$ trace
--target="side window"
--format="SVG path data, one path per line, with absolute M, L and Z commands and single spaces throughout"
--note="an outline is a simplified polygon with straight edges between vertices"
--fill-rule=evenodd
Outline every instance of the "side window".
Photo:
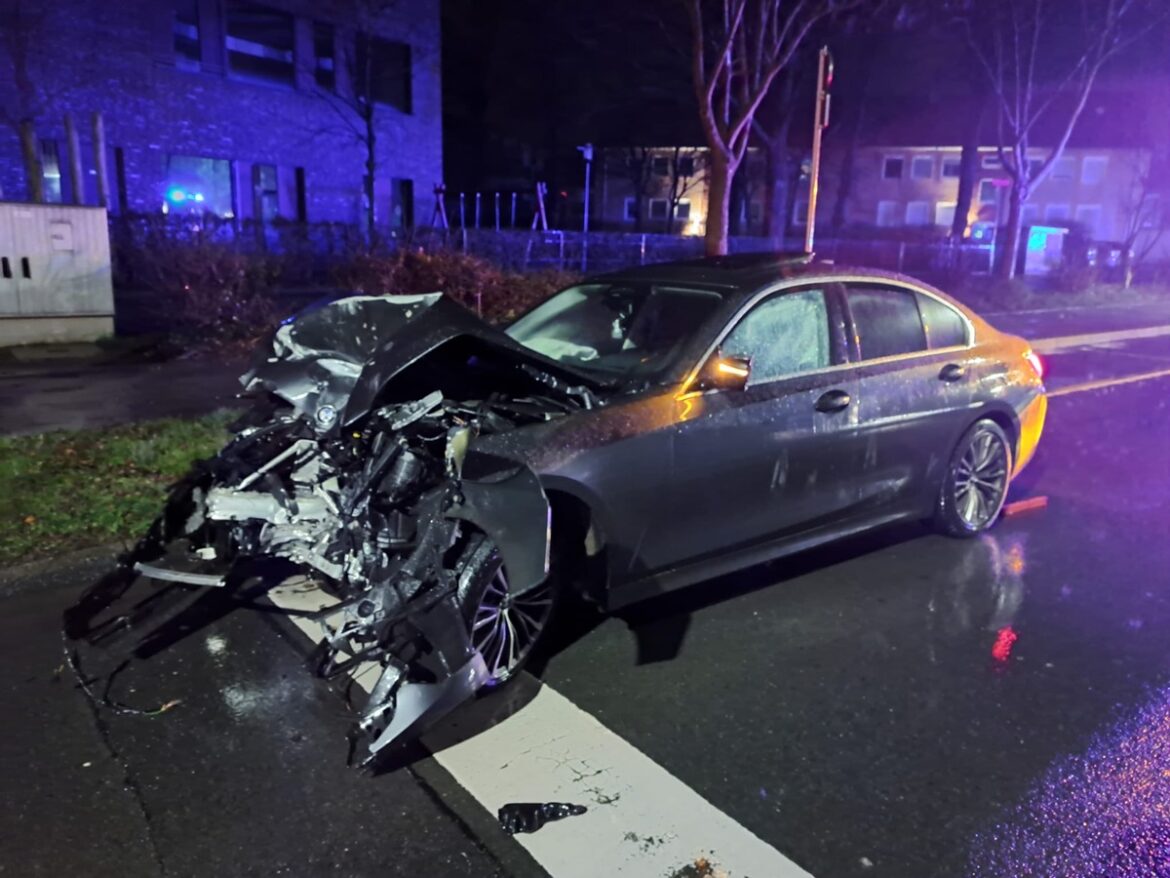
M 908 290 L 883 287 L 848 285 L 846 291 L 848 304 L 859 340 L 862 361 L 927 350 L 927 341 L 915 294 Z
M 774 380 L 790 375 L 821 369 L 831 365 L 831 356 L 827 305 L 824 292 L 820 290 L 806 290 L 777 295 L 762 302 L 744 316 L 723 341 L 722 351 L 727 354 L 750 357 L 752 362 L 750 383 L 756 384 Z
M 917 293 L 918 306 L 931 349 L 968 345 L 968 327 L 961 315 L 954 309 L 934 297 Z

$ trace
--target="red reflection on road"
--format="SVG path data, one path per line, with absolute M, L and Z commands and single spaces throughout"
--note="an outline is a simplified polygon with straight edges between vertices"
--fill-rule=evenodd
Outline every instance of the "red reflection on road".
M 1010 625 L 998 631 L 996 640 L 992 648 L 992 657 L 998 663 L 1005 663 L 1009 660 L 1013 646 L 1018 638 L 1018 636 Z

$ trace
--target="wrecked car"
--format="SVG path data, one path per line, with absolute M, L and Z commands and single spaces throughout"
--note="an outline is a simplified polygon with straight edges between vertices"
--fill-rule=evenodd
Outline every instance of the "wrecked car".
M 253 561 L 264 560 L 310 576 L 334 601 L 311 615 L 322 631 L 311 666 L 326 679 L 373 666 L 378 674 L 353 731 L 367 755 L 412 737 L 459 703 L 516 674 L 537 647 L 565 596 L 574 592 L 608 610 L 867 528 L 909 518 L 929 519 L 954 536 L 978 535 L 996 521 L 1011 479 L 1031 458 L 1042 430 L 1046 404 L 1040 363 L 1023 340 L 1001 333 L 937 290 L 907 277 L 772 254 L 648 266 L 590 280 L 559 292 L 501 330 L 442 295 L 349 297 L 303 312 L 278 327 L 241 380 L 252 403 L 226 447 L 173 487 L 162 515 L 111 577 L 93 586 L 66 615 L 67 634 L 74 642 L 95 643 L 145 626 L 152 598 L 123 613 L 110 610 L 138 578 L 186 589 L 241 589 Z

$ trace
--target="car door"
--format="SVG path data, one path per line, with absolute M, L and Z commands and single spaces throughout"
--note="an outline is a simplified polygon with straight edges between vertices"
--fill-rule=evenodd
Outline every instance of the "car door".
M 930 293 L 897 284 L 869 280 L 844 283 L 853 346 L 852 355 L 859 364 L 859 428 L 864 441 L 864 462 L 859 488 L 866 509 L 889 507 L 893 511 L 926 508 L 933 502 L 933 489 L 959 436 L 972 417 L 976 379 L 970 351 L 971 329 L 964 316 Z
M 824 285 L 781 291 L 764 296 L 730 325 L 717 346 L 717 353 L 751 358 L 750 375 L 746 389 L 697 391 L 679 396 L 680 413 L 674 436 L 674 461 L 670 504 L 672 555 L 683 561 L 753 544 L 773 536 L 803 530 L 844 515 L 858 500 L 852 486 L 852 472 L 859 464 L 857 386 L 848 366 L 842 309 L 834 289 Z

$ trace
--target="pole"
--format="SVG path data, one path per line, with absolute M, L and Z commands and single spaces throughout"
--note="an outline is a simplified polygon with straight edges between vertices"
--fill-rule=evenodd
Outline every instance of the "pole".
M 511 221 L 510 225 L 514 228 L 516 225 L 517 197 L 517 192 L 513 191 L 511 194 Z
M 45 195 L 43 169 L 40 146 L 32 120 L 25 120 L 20 123 L 20 135 L 22 158 L 24 164 L 28 199 L 34 203 L 44 203 Z
M 109 182 L 103 117 L 100 112 L 93 112 L 92 117 L 92 131 L 98 202 L 100 206 L 109 208 L 111 203 L 109 189 Z M 124 205 L 119 208 L 124 211 Z
M 481 194 L 483 193 L 477 191 L 475 194 L 475 215 L 474 223 L 477 230 L 480 228 L 481 207 Z
M 812 254 L 815 234 L 816 210 L 819 191 L 819 179 L 822 132 L 828 124 L 829 110 L 829 96 L 828 89 L 832 82 L 833 62 L 827 46 L 823 46 L 818 54 L 817 91 L 814 112 L 814 122 L 808 204 L 804 248 L 805 253 Z
M 500 232 L 500 192 L 496 191 L 494 194 L 495 222 L 495 230 Z

